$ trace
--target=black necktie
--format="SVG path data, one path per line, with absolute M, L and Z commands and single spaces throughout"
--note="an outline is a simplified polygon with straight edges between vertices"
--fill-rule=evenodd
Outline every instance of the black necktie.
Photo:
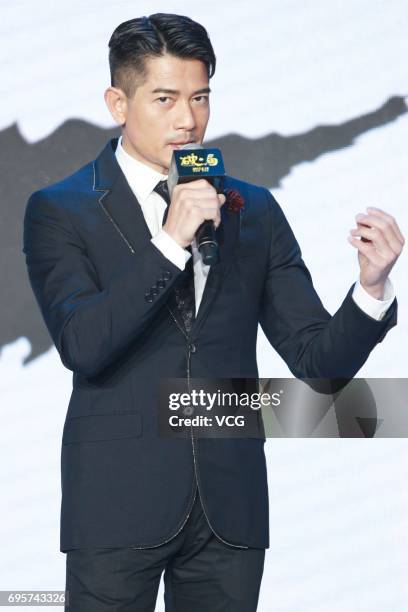
M 183 321 L 184 327 L 189 335 L 195 318 L 195 294 L 194 279 L 193 256 L 191 255 L 187 263 L 178 283 L 174 288 L 174 297 L 176 306 L 180 313 Z M 167 180 L 163 180 L 158 183 L 154 189 L 165 201 L 167 205 L 163 218 L 163 225 L 165 224 L 169 208 L 170 200 L 168 189 Z M 187 246 L 187 250 L 192 254 L 191 246 Z

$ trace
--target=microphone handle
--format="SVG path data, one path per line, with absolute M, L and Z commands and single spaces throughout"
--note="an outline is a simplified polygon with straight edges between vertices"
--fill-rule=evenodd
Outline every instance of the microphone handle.
M 203 260 L 203 263 L 210 266 L 217 263 L 219 256 L 218 245 L 216 238 L 216 232 L 213 220 L 205 220 L 197 230 L 196 237 L 198 248 Z

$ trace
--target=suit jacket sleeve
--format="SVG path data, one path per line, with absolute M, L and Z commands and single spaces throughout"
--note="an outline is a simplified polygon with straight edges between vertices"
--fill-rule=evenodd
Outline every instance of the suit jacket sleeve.
M 285 361 L 293 374 L 299 378 L 352 378 L 362 366 L 377 343 L 382 341 L 388 330 L 397 324 L 397 299 L 393 301 L 382 320 L 378 321 L 365 313 L 359 308 L 352 298 L 353 284 L 350 288 L 341 306 L 333 316 L 326 310 L 314 288 L 311 275 L 305 264 L 297 241 L 281 208 L 269 191 L 265 190 L 268 201 L 270 236 L 269 263 L 261 307 L 260 323 L 270 343 Z
M 24 221 L 24 248 L 29 279 L 47 327 L 64 364 L 69 369 L 87 377 L 95 376 L 114 361 L 142 332 L 163 303 L 181 271 L 150 242 L 133 255 L 107 286 L 101 286 L 97 271 L 87 254 L 85 246 L 69 220 L 66 211 L 43 190 L 33 194 L 27 204 Z M 165 279 L 165 285 L 150 303 L 146 298 L 151 286 L 159 279 Z

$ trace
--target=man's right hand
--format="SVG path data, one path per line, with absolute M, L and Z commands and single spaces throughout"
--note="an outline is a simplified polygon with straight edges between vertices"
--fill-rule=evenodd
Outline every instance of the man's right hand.
M 166 222 L 162 228 L 180 245 L 185 248 L 191 244 L 198 228 L 206 220 L 213 220 L 216 229 L 221 221 L 220 208 L 225 203 L 226 199 L 223 194 L 218 194 L 215 188 L 205 179 L 199 179 L 199 180 L 177 185 L 174 188 Z

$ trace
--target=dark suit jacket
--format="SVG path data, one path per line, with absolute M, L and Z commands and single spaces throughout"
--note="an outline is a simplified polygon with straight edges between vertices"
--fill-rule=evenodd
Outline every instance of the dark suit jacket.
M 163 438 L 157 434 L 157 382 L 162 378 L 191 376 L 198 378 L 257 377 L 256 346 L 258 324 L 296 377 L 352 378 L 364 363 L 373 348 L 396 322 L 397 304 L 395 299 L 382 322 L 369 317 L 352 301 L 352 287 L 333 317 L 325 309 L 315 291 L 295 237 L 279 205 L 267 189 L 227 177 L 226 187 L 237 189 L 245 198 L 245 209 L 239 213 L 222 208 L 222 222 L 217 230 L 221 261 L 212 267 L 190 338 L 186 337 L 167 307 L 168 297 L 181 272 L 153 244 L 141 210 L 114 156 L 117 139 L 111 140 L 97 159 L 62 181 L 34 193 L 28 201 L 24 223 L 24 248 L 30 281 L 44 319 L 64 365 L 73 372 L 73 388 L 63 432 L 61 459 L 62 485 L 61 526 L 61 551 L 84 547 L 156 546 L 173 537 L 181 528 L 191 508 L 197 477 L 204 509 L 212 528 L 224 541 L 240 547 L 269 547 L 267 472 L 264 453 L 264 439 Z

